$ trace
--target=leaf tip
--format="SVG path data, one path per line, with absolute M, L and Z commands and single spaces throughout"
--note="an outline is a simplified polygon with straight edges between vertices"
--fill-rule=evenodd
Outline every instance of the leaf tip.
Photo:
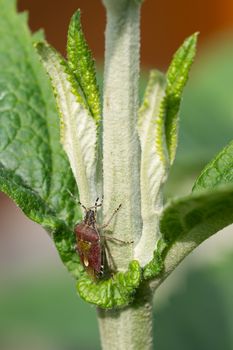
M 35 41 L 33 44 L 34 47 L 39 55 L 42 56 L 42 55 L 45 51 L 46 43 L 43 41 Z
M 80 30 L 81 26 L 81 12 L 79 8 L 72 16 L 70 20 L 70 22 L 68 32 L 68 36 L 75 31 Z

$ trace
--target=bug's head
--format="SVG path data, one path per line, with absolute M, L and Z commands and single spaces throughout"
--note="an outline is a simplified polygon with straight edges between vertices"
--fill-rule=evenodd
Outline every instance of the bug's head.
M 84 217 L 84 222 L 89 226 L 94 226 L 92 225 L 96 222 L 95 211 L 91 209 L 88 209 L 86 212 L 85 219 Z

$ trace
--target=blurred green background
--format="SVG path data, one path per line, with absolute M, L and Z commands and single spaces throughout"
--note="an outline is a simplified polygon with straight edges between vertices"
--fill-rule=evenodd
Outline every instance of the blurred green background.
M 83 303 L 76 294 L 75 284 L 62 265 L 51 241 L 39 226 L 27 220 L 16 206 L 1 194 L 0 229 L 0 350 L 78 350 L 96 350 L 100 348 L 95 308 Z M 220 9 L 224 7 L 223 3 L 213 1 L 211 7 L 206 6 L 199 18 L 195 17 L 195 10 L 201 3 L 196 1 L 193 16 L 188 28 L 179 24 L 177 28 L 171 23 L 166 34 L 162 33 L 156 44 L 155 52 L 151 46 L 142 47 L 142 64 L 147 67 L 152 64 L 162 69 L 166 68 L 171 53 L 191 31 L 203 29 L 203 35 L 196 62 L 193 67 L 182 105 L 178 155 L 165 190 L 167 197 L 184 194 L 190 192 L 194 180 L 206 163 L 233 138 L 233 33 L 225 30 L 233 27 L 233 5 L 231 18 L 226 9 L 224 13 L 216 10 L 218 4 Z M 233 260 L 233 227 L 228 228 L 205 243 L 185 260 L 161 287 L 155 297 L 154 317 L 155 321 L 155 349 L 164 350 L 195 350 L 233 350 L 233 282 L 232 278 Z M 52 22 L 57 14 L 51 10 L 44 15 L 38 12 L 39 4 L 47 5 L 42 1 L 19 1 L 19 9 L 28 8 L 32 14 L 30 22 L 32 29 L 44 25 L 43 21 L 46 15 L 51 19 L 46 32 L 52 41 L 59 37 L 56 29 L 58 25 Z M 167 21 L 165 8 L 171 9 L 171 2 L 165 1 L 163 7 L 159 6 L 160 22 Z M 149 71 L 145 68 L 141 77 L 141 95 L 142 97 Z M 153 32 L 162 28 L 154 28 L 151 22 L 147 33 L 153 41 Z M 64 43 L 62 38 L 53 44 L 64 52 Z M 90 18 L 91 14 L 85 9 L 86 21 L 96 29 Z M 69 1 L 76 7 L 86 5 L 81 1 Z M 62 9 L 68 18 L 64 3 L 60 2 L 58 7 Z M 101 46 L 96 49 L 93 41 L 94 52 L 100 55 Z M 143 24 L 149 18 L 144 10 Z M 163 41 L 166 36 L 171 35 L 171 40 Z M 182 15 L 187 18 L 189 9 Z M 184 2 L 180 1 L 177 6 L 183 6 Z M 61 32 L 65 33 L 65 23 Z M 180 17 L 179 7 L 176 11 Z M 147 0 L 145 4 L 154 2 Z M 98 62 L 101 66 L 101 56 Z M 88 31 L 90 39 L 92 34 Z M 173 30 L 172 36 L 169 30 Z
M 87 350 L 95 350 L 100 349 L 97 326 L 95 315 L 95 309 L 85 304 L 76 296 L 73 282 L 62 268 L 59 270 L 35 271 L 33 275 L 2 281 L 0 292 L 0 349 L 7 349 L 74 350 L 78 349 Z M 173 279 L 173 290 L 168 290 L 171 286 L 164 286 L 155 298 L 156 304 L 154 311 L 156 349 L 165 350 L 171 349 L 194 350 L 198 349 L 227 350 L 233 349 L 233 334 L 232 330 L 233 318 L 233 305 L 232 298 L 233 292 L 232 275 L 233 253 L 228 255 L 217 264 L 212 262 L 195 268 L 191 267 L 182 270 L 182 276 L 176 273 L 176 284 Z

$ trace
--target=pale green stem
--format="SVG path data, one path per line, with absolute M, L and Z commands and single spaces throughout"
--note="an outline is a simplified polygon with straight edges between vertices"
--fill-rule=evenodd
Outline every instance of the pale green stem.
M 122 209 L 118 212 L 109 228 L 117 238 L 126 241 L 134 241 L 134 244 L 123 245 L 115 244 L 111 244 L 111 253 L 118 270 L 124 270 L 127 268 L 129 261 L 133 259 L 134 254 L 133 249 L 140 237 L 142 228 L 141 219 L 140 196 L 140 173 L 139 164 L 140 160 L 139 143 L 136 126 L 138 107 L 139 54 L 140 43 L 139 42 L 140 34 L 139 30 L 140 14 L 140 5 L 133 0 L 103 0 L 107 10 L 106 46 L 105 57 L 104 88 L 103 131 L 103 167 L 104 189 L 104 217 L 106 221 L 117 207 L 122 203 Z
M 152 294 L 147 295 L 139 295 L 140 303 L 134 302 L 134 304 L 122 310 L 108 310 L 98 309 L 98 316 L 101 339 L 102 350 L 153 350 L 152 323 L 153 308 L 152 301 Z
M 125 270 L 130 260 L 134 259 L 134 247 L 139 240 L 142 232 L 140 185 L 140 150 L 138 136 L 136 128 L 137 123 L 138 103 L 139 58 L 140 40 L 140 4 L 134 0 L 103 0 L 107 13 L 105 64 L 104 84 L 103 135 L 103 167 L 104 189 L 104 216 L 105 222 L 120 203 L 122 207 L 118 212 L 109 228 L 114 236 L 125 241 L 134 241 L 134 244 L 111 244 L 111 255 L 118 270 Z M 133 304 L 124 309 L 114 310 L 98 310 L 100 332 L 102 345 L 104 350 L 137 350 L 141 349 L 146 350 L 152 349 L 152 296 L 144 292 L 149 290 L 145 286 L 139 289 L 145 293 L 137 297 Z

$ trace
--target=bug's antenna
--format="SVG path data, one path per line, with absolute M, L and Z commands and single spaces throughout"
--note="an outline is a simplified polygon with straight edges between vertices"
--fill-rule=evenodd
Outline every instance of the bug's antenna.
M 104 196 L 103 194 L 101 200 L 100 204 L 102 207 L 103 203 Z
M 80 201 L 76 202 L 85 210 L 86 213 L 88 210 Z
M 74 202 L 78 204 L 87 212 L 87 208 L 79 201 L 80 200 L 76 198 L 70 191 L 70 190 L 67 189 L 67 191 L 70 195 Z
M 99 197 L 98 197 L 95 202 L 95 206 L 94 204 L 95 210 L 95 217 L 97 214 L 97 209 L 98 205 Z
M 98 205 L 99 197 L 96 199 L 95 204 L 94 206 L 88 208 L 90 209 L 94 208 L 95 210 L 95 214 L 97 211 L 97 207 L 101 207 L 103 203 L 103 195 L 101 201 Z

